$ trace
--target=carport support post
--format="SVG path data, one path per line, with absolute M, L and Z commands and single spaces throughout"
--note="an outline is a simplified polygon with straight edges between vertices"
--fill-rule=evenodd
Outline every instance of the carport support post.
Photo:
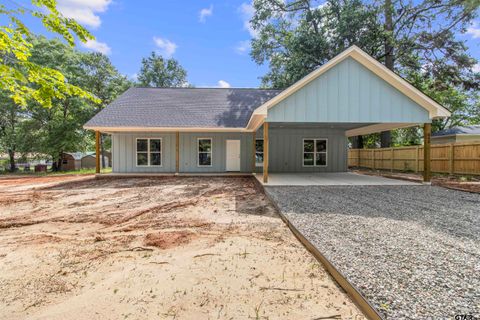
M 253 159 L 252 168 L 252 173 L 255 173 L 256 169 L 256 132 L 253 132 L 252 135 L 253 149 L 252 147 L 253 153 L 253 154 L 252 161 Z
M 100 172 L 100 136 L 100 132 L 99 131 L 95 131 L 95 140 L 96 152 L 95 156 L 96 162 L 96 173 L 99 174 Z
M 178 130 L 176 133 L 176 154 L 175 163 L 176 167 L 175 172 L 177 175 L 179 172 L 179 140 L 180 136 Z
M 431 146 L 431 123 L 425 123 L 424 126 L 424 162 L 423 179 L 424 183 L 430 183 L 431 179 Z
M 268 183 L 268 171 L 269 151 L 269 138 L 268 134 L 269 124 L 268 122 L 264 122 L 263 127 L 263 136 L 264 140 L 263 147 L 263 156 L 264 154 L 263 161 L 263 181 L 264 183 Z

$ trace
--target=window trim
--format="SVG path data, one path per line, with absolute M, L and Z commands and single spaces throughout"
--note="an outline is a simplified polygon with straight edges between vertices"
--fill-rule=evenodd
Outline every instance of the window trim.
M 328 142 L 328 138 L 303 138 L 302 141 L 302 167 L 308 167 L 306 168 L 313 167 L 327 167 L 328 165 L 328 147 L 329 143 Z M 314 155 L 313 161 L 313 165 L 305 165 L 304 160 L 304 152 L 305 154 L 304 144 L 305 140 L 313 140 L 314 142 L 314 151 L 312 152 L 307 152 L 309 153 L 313 153 Z M 325 140 L 326 142 L 326 151 L 318 152 L 317 151 L 316 141 L 318 140 Z M 317 153 L 324 153 L 325 155 L 325 165 L 317 165 L 316 163 Z
M 213 165 L 213 138 L 211 137 L 198 137 L 197 140 L 196 149 L 197 167 L 212 167 Z M 211 151 L 209 152 L 200 152 L 199 149 L 199 141 L 201 140 L 210 140 L 211 147 Z M 210 165 L 200 165 L 200 161 L 199 157 L 200 153 L 210 153 L 211 157 L 211 161 Z
M 255 151 L 255 167 L 263 167 L 263 160 L 261 163 L 257 163 L 256 160 L 256 153 L 257 155 L 256 146 L 256 141 L 258 140 L 262 140 L 264 143 L 264 138 L 255 138 L 255 149 L 254 147 Z M 263 147 L 261 154 L 262 153 L 263 156 L 264 154 L 264 144 Z
M 135 142 L 135 161 L 136 167 L 163 167 L 163 138 L 161 137 L 136 137 Z M 160 152 L 154 152 L 156 153 L 160 153 L 160 160 L 161 164 L 159 165 L 151 165 L 151 161 L 150 160 L 151 156 L 150 147 L 150 140 L 160 140 Z M 147 165 L 138 165 L 138 149 L 137 151 L 138 140 L 147 140 Z M 144 151 L 140 151 L 140 153 L 145 153 Z

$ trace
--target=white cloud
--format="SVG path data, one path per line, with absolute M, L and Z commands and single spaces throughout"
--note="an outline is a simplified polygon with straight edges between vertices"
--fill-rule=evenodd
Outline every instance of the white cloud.
M 175 52 L 178 46 L 174 43 L 167 39 L 159 37 L 154 37 L 153 39 L 155 43 L 155 44 L 160 50 L 161 54 L 168 58 L 170 58 Z
M 223 88 L 229 88 L 231 87 L 230 83 L 227 82 L 223 80 L 219 80 L 217 84 L 218 87 Z
M 472 71 L 477 73 L 480 72 L 480 63 L 478 63 L 474 65 L 472 69 Z
M 467 34 L 471 35 L 473 39 L 480 38 L 480 27 L 479 27 L 477 22 L 474 22 L 471 26 L 467 28 L 466 33 Z
M 97 13 L 102 13 L 106 11 L 113 0 L 58 0 L 57 8 L 65 17 L 74 19 L 81 24 L 91 27 L 96 28 L 101 25 L 101 20 Z
M 206 17 L 212 16 L 213 12 L 213 5 L 209 5 L 211 6 L 208 8 L 204 8 L 200 10 L 199 15 L 199 22 L 204 23 L 206 22 Z
M 236 47 L 235 48 L 236 53 L 242 55 L 250 51 L 251 47 L 250 41 L 248 40 L 244 40 L 246 41 L 240 41 Z
M 98 40 L 87 40 L 87 42 L 85 43 L 81 43 L 82 46 L 88 49 L 108 55 L 111 53 L 111 49 L 106 43 L 97 41 Z
M 255 13 L 255 10 L 252 4 L 246 3 L 242 3 L 239 8 L 238 10 L 240 13 L 241 17 L 243 21 L 243 28 L 247 31 L 248 31 L 251 36 L 251 37 L 255 38 L 258 36 L 258 32 L 254 30 L 250 22 Z

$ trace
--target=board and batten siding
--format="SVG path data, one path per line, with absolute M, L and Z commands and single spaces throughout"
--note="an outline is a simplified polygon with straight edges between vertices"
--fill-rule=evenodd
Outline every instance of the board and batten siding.
M 267 122 L 318 122 L 322 123 L 329 122 L 346 123 L 350 122 L 361 123 L 427 123 L 431 122 L 428 111 L 419 105 L 359 63 L 350 57 L 343 61 L 277 104 L 268 109 Z
M 316 128 L 271 128 L 269 130 L 269 172 L 273 173 L 278 172 L 341 172 L 347 170 L 348 153 L 347 152 L 347 140 L 344 129 Z M 325 138 L 328 140 L 327 145 L 327 166 L 323 166 L 303 167 L 303 140 L 308 138 L 317 139 Z M 263 137 L 263 127 L 258 130 L 256 137 L 260 139 Z M 257 167 L 255 172 L 262 172 L 262 167 Z
M 252 133 L 180 133 L 180 172 L 193 173 L 219 173 L 226 172 L 226 140 L 240 140 L 240 172 L 248 173 L 252 173 L 252 164 L 253 158 L 252 154 L 253 146 Z M 199 138 L 212 138 L 212 166 L 198 166 L 198 147 L 197 142 Z
M 175 173 L 175 150 L 176 138 L 175 133 L 136 133 L 116 133 L 112 134 L 112 148 L 113 152 L 112 161 L 112 171 L 116 173 Z M 240 168 L 240 172 L 251 172 L 252 168 L 252 133 L 180 133 L 179 154 L 180 152 L 180 172 L 189 173 L 221 173 L 226 171 L 226 140 L 240 140 L 240 149 L 241 155 Z M 162 166 L 140 167 L 136 167 L 136 138 L 162 138 Z M 198 138 L 212 138 L 212 166 L 208 167 L 198 167 L 198 147 L 197 142 Z
M 112 133 L 112 172 L 117 173 L 175 173 L 175 133 L 168 133 L 136 132 L 134 133 Z M 162 138 L 162 166 L 136 166 L 136 138 Z

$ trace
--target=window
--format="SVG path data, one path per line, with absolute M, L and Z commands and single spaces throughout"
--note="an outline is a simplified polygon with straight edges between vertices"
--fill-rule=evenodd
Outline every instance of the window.
M 327 139 L 303 139 L 303 166 L 327 166 Z
M 160 139 L 138 138 L 136 141 L 136 156 L 137 166 L 162 166 L 162 158 L 161 154 L 162 146 L 162 140 Z
M 264 140 L 262 139 L 256 139 L 255 144 L 255 163 L 257 167 L 259 167 L 263 166 L 264 152 L 263 153 L 264 147 L 263 148 L 264 142 Z
M 198 166 L 212 166 L 212 139 L 210 138 L 199 138 L 198 141 Z

